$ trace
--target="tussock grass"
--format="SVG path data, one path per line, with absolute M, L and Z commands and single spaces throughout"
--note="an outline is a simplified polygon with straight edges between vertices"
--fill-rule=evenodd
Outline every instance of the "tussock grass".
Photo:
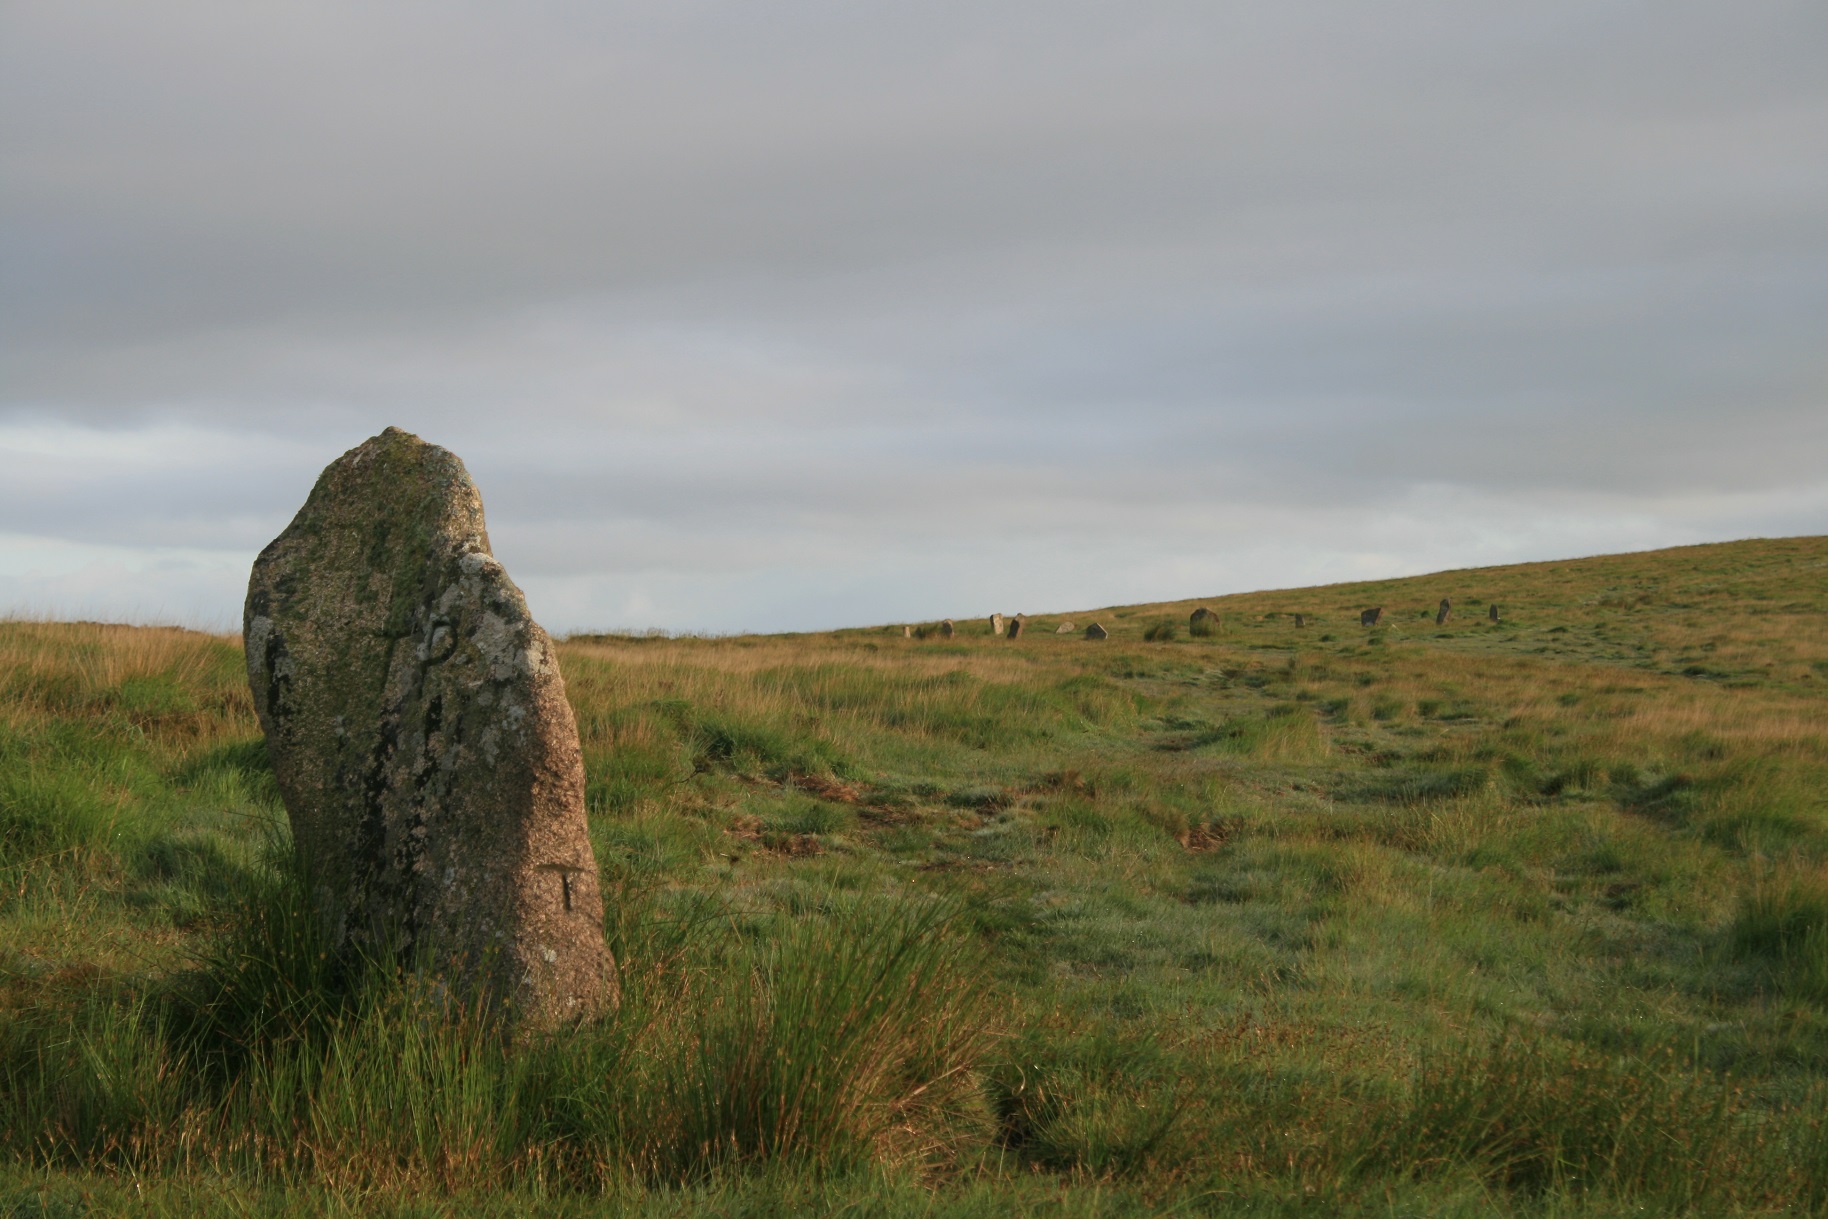
M 281 1185 L 311 1180 L 341 1189 L 446 1192 L 555 1179 L 585 1190 L 693 1182 L 738 1164 L 788 1162 L 824 1171 L 888 1164 L 924 1165 L 988 1126 L 976 1075 L 993 1033 L 980 948 L 953 931 L 954 909 L 933 901 L 828 895 L 817 912 L 755 922 L 742 934 L 727 919 L 677 918 L 656 902 L 632 917 L 623 906 L 625 1003 L 614 1017 L 522 1044 L 460 998 L 415 976 L 342 966 L 326 951 L 300 882 L 282 858 L 242 898 L 235 926 L 192 971 L 139 990 L 92 986 L 17 1014 L 0 1041 L 0 1147 L 28 1162 L 158 1174 L 203 1166 Z
M 1811 1002 L 1828 1004 L 1828 877 L 1819 866 L 1802 870 L 1786 869 L 1757 883 L 1746 897 L 1730 929 L 1730 944 L 1737 953 L 1769 968 L 1782 990 Z
M 1813 1173 L 1821 1168 L 1819 1138 L 1807 1124 L 1799 1122 L 1800 1145 L 1745 1137 L 1741 1124 L 1748 1101 L 1726 1081 L 1682 1068 L 1671 1054 L 1633 1061 L 1525 1040 L 1506 1040 L 1443 1057 L 1420 1071 L 1410 1095 L 1363 1150 L 1356 1171 L 1425 1176 L 1465 1166 L 1491 1186 L 1538 1195 L 1592 1195 L 1654 1202 L 1661 1211 L 1679 1213 L 1713 1200 L 1722 1181 L 1735 1180 L 1782 1192 L 1786 1185 L 1814 1190 Z M 1812 1122 L 1821 1120 L 1818 1101 L 1805 1110 Z
M 1217 728 L 1197 734 L 1190 744 L 1195 748 L 1206 746 L 1263 760 L 1290 762 L 1319 760 L 1327 750 L 1316 716 L 1298 703 L 1270 706 L 1260 714 L 1238 717 Z

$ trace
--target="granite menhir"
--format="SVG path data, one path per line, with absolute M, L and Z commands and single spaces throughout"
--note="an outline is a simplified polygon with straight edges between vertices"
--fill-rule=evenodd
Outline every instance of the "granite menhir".
M 604 941 L 602 897 L 586 824 L 581 749 L 553 646 L 490 549 L 479 492 L 455 454 L 391 427 L 328 466 L 290 526 L 261 553 L 253 568 L 243 619 L 249 682 L 295 839 L 322 918 L 338 950 L 423 970 L 503 1011 L 516 1023 L 546 1027 L 611 1009 L 618 998 L 615 963 Z

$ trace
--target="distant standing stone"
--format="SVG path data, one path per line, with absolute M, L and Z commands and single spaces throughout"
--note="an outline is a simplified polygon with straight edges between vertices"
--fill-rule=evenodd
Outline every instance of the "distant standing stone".
M 1376 607 L 1361 611 L 1361 626 L 1368 627 L 1375 627 L 1381 621 L 1382 607 Z
M 1294 616 L 1294 624 L 1297 629 L 1305 627 L 1305 620 L 1304 615 L 1297 612 Z
M 615 965 L 604 939 L 602 898 L 585 818 L 583 770 L 577 732 L 552 644 L 490 550 L 480 495 L 456 455 L 391 427 L 328 466 L 294 520 L 254 563 L 243 619 L 249 682 L 297 847 L 310 876 L 317 907 L 338 949 L 417 968 L 476 991 L 517 1021 L 543 1027 L 605 1011 L 618 1001 Z
M 1007 621 L 1006 634 L 1009 639 L 1015 639 L 1021 636 L 1024 625 L 1024 620 L 1019 617 Z
M 1064 621 L 1056 630 L 1055 634 L 1068 634 L 1073 633 L 1076 629 L 1075 623 L 1068 621 Z
M 993 636 L 999 636 L 1003 634 L 1005 629 L 1005 618 L 999 613 L 993 613 L 989 618 L 989 622 Z
M 913 629 L 911 625 L 904 625 L 904 638 L 913 638 Z
M 1198 607 L 1191 614 L 1189 620 L 1189 634 L 1195 636 L 1208 636 L 1216 633 L 1219 624 L 1218 615 L 1206 607 Z
M 1089 640 L 1103 640 L 1108 638 L 1108 632 L 1101 624 L 1094 622 L 1087 627 L 1084 633 L 1085 638 Z
M 940 623 L 939 630 L 943 638 L 953 638 L 955 631 L 954 622 L 950 619 L 945 619 Z
M 1441 598 L 1435 620 L 1437 626 L 1444 625 L 1451 615 L 1451 601 L 1447 598 Z
M 1495 624 L 1500 621 L 1500 613 L 1499 606 L 1494 602 L 1490 607 L 1488 614 L 1489 621 Z

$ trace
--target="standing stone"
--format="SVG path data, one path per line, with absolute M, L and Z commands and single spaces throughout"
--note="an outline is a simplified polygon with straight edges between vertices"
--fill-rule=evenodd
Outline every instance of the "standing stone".
M 1068 621 L 1064 621 L 1056 630 L 1055 634 L 1068 634 L 1073 633 L 1076 629 L 1075 623 Z
M 999 613 L 993 613 L 989 618 L 989 622 L 993 636 L 999 636 L 1003 634 L 1005 629 L 1005 618 Z
M 1008 621 L 1006 630 L 1007 638 L 1013 640 L 1020 637 L 1024 626 L 1024 621 L 1019 617 Z
M 1297 629 L 1304 628 L 1305 624 L 1305 617 L 1301 612 L 1294 614 L 1294 625 Z
M 1101 624 L 1094 622 L 1087 627 L 1084 633 L 1084 637 L 1089 640 L 1104 640 L 1108 638 L 1108 632 Z
M 1434 623 L 1438 626 L 1444 625 L 1451 615 L 1451 601 L 1447 598 L 1441 598 Z
M 940 623 L 939 630 L 943 638 L 952 638 L 955 632 L 954 622 L 950 619 L 945 619 Z
M 903 638 L 913 638 L 913 629 L 911 625 L 904 625 L 903 634 Z
M 1499 607 L 1495 602 L 1489 607 L 1488 617 L 1490 622 L 1496 625 L 1500 620 L 1500 612 Z
M 1206 607 L 1198 607 L 1191 613 L 1189 621 L 1189 634 L 1195 636 L 1209 636 L 1216 633 L 1219 624 L 1218 615 Z
M 543 1027 L 603 1012 L 618 1002 L 615 964 L 604 941 L 602 897 L 586 824 L 581 749 L 553 646 L 490 549 L 480 496 L 457 456 L 392 427 L 327 467 L 294 520 L 254 563 L 243 619 L 249 683 L 296 843 L 325 926 L 339 951 L 429 972 L 524 1024 Z
M 1374 627 L 1378 625 L 1381 619 L 1382 611 L 1381 607 L 1362 610 L 1360 618 L 1362 627 Z

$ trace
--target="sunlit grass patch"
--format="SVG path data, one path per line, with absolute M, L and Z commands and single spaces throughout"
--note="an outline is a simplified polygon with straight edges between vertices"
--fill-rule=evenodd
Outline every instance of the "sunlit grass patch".
M 1322 759 L 1327 751 L 1314 713 L 1301 703 L 1274 705 L 1259 714 L 1234 718 L 1215 728 L 1196 733 L 1188 745 L 1192 748 L 1211 747 L 1224 752 L 1245 755 L 1261 761 L 1284 762 L 1312 762 Z
M 108 773 L 22 756 L 20 750 L 0 763 L 0 869 L 15 871 L 110 844 L 121 827 L 124 796 L 110 784 Z

